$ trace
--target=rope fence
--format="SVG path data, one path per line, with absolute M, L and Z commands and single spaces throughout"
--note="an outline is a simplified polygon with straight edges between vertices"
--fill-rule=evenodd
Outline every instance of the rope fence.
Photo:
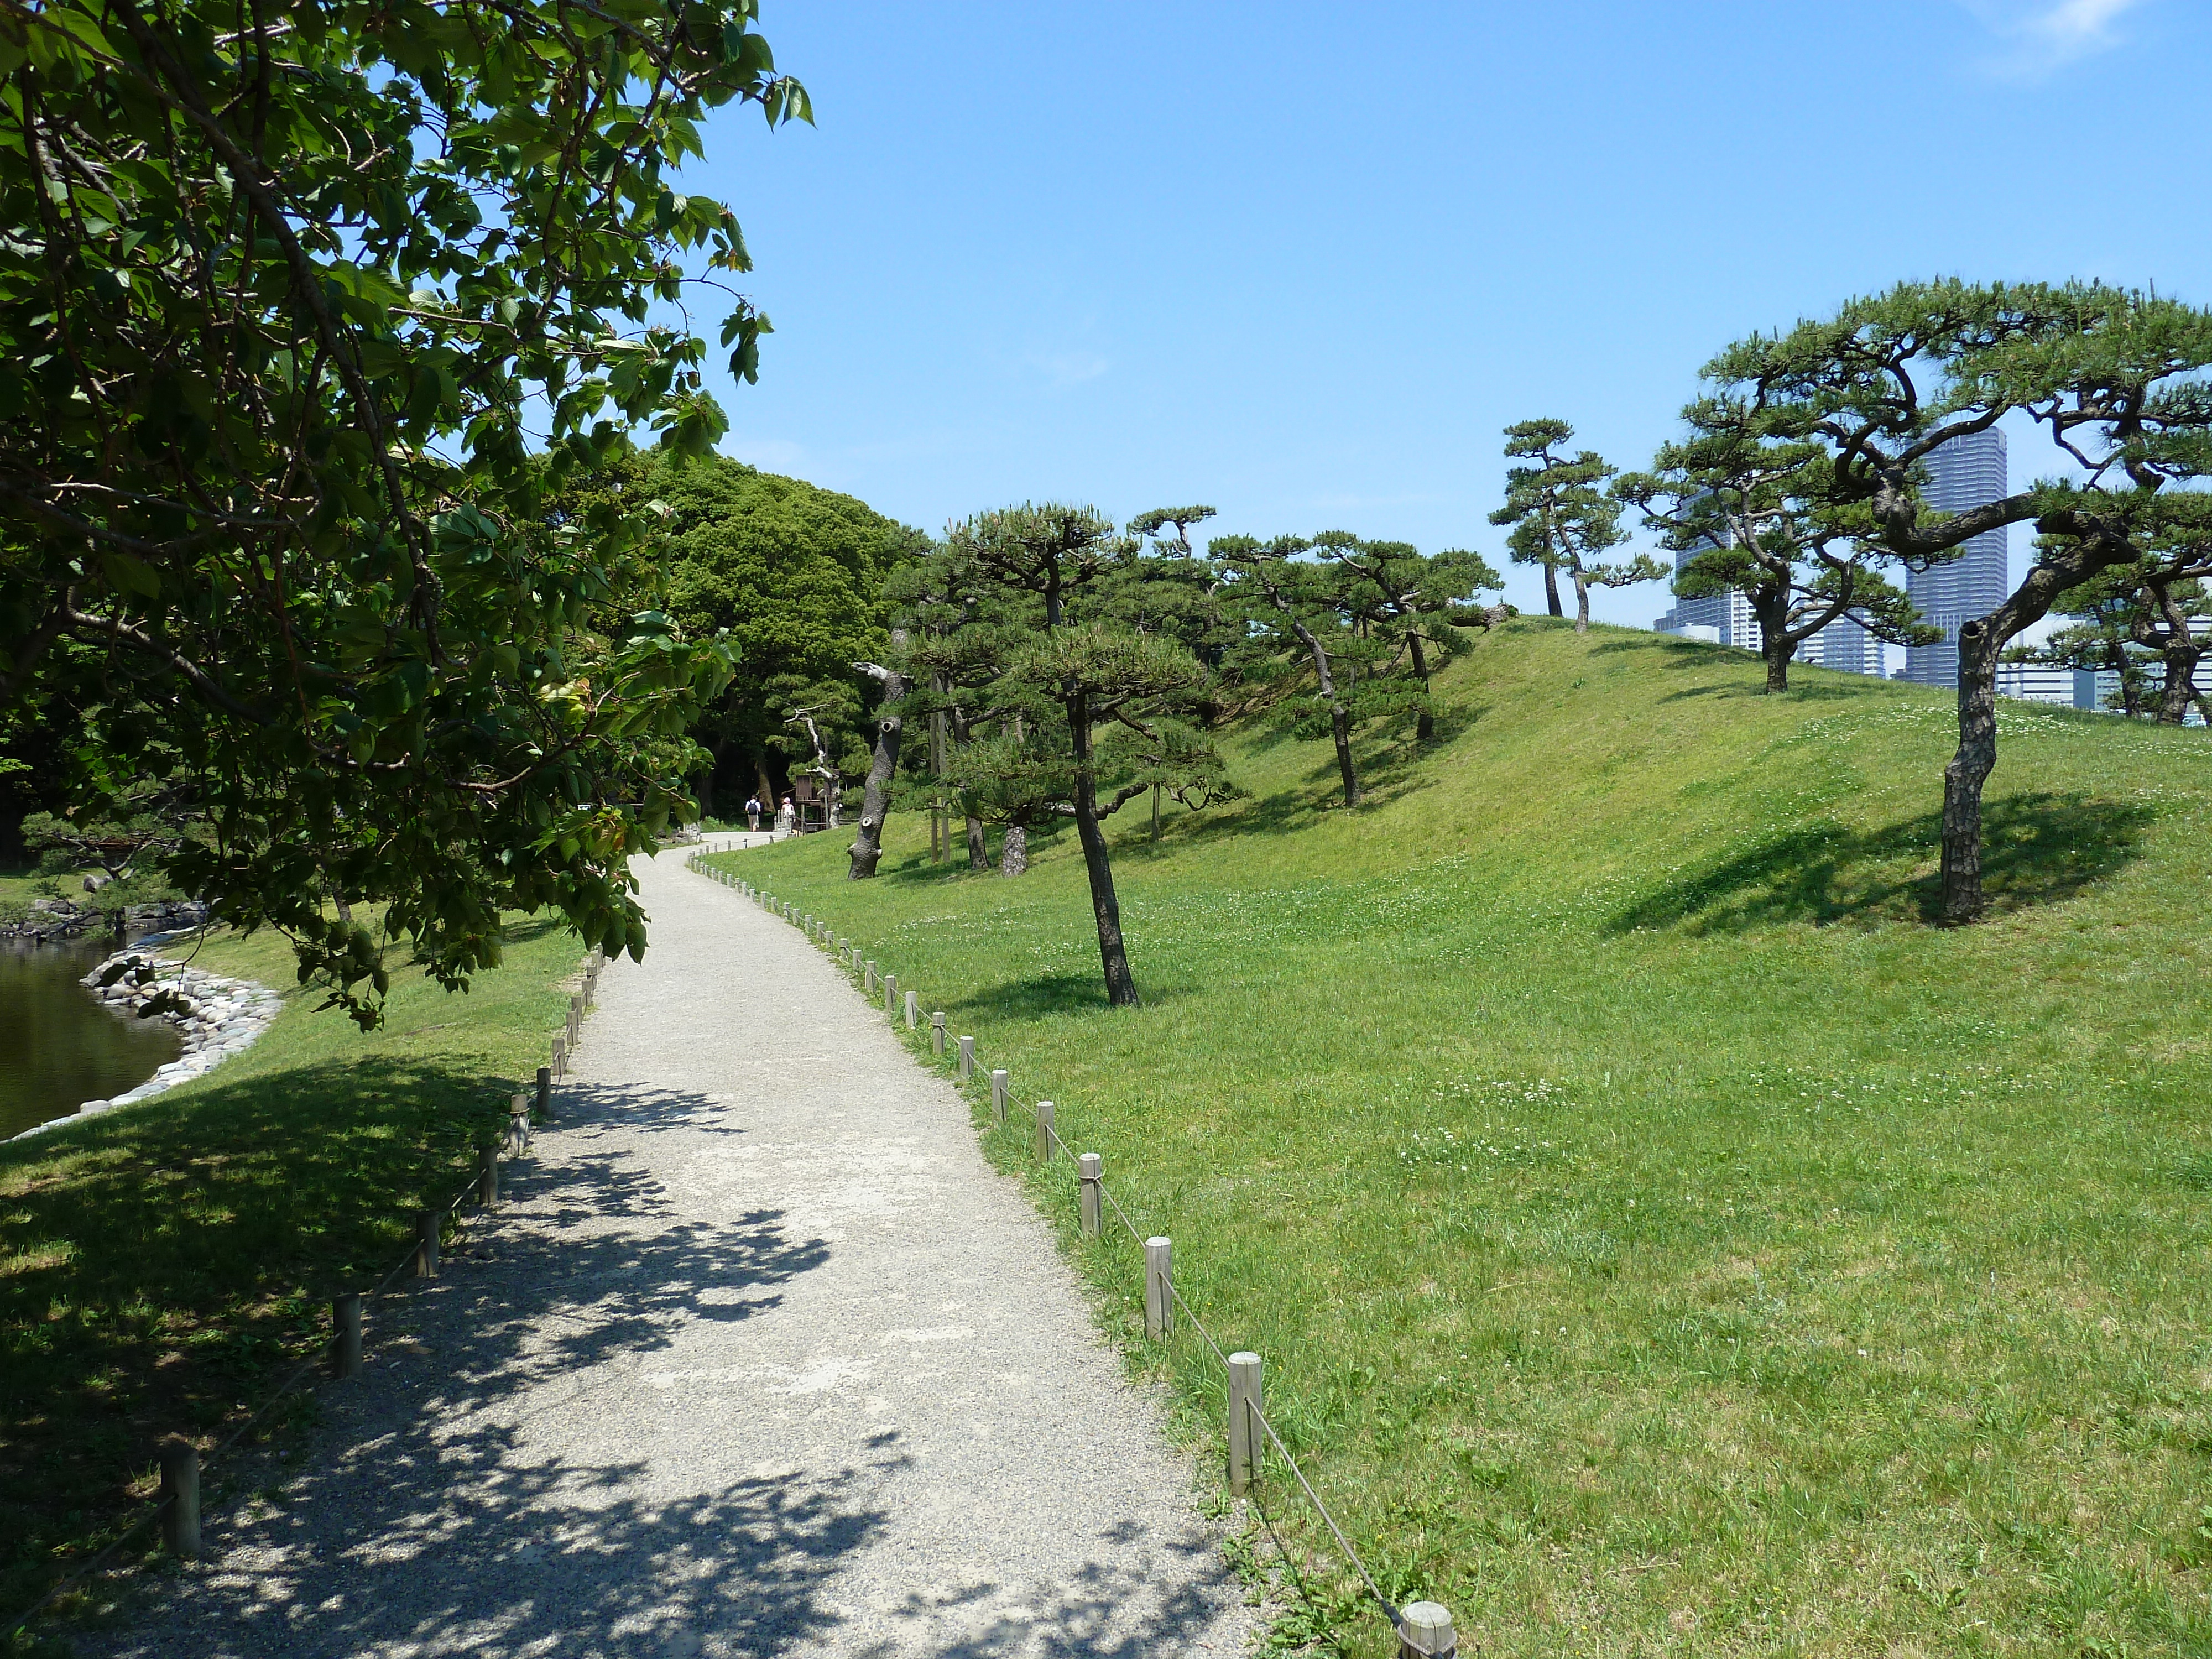
M 1027 1109 L 1034 1121 L 1033 1152 L 1039 1163 L 1069 1158 L 1077 1164 L 1082 1234 L 1101 1238 L 1105 1212 L 1110 1211 L 1144 1255 L 1146 1331 L 1148 1340 L 1164 1341 L 1170 1338 L 1178 1310 L 1224 1370 L 1228 1383 L 1227 1450 L 1231 1493 L 1258 1502 L 1251 1489 L 1261 1473 L 1265 1447 L 1272 1445 L 1364 1587 L 1397 1633 L 1401 1659 L 1447 1659 L 1456 1653 L 1457 1637 L 1449 1612 L 1428 1600 L 1400 1608 L 1382 1590 L 1264 1411 L 1262 1358 L 1254 1352 L 1226 1351 L 1176 1285 L 1170 1238 L 1139 1230 L 1104 1180 L 1101 1154 L 1075 1153 L 1058 1131 L 1055 1103 L 1043 1099 Z M 861 949 L 791 903 L 693 855 L 686 862 L 690 869 L 747 897 L 771 914 L 799 927 L 812 943 L 832 951 L 842 968 L 861 977 L 863 991 L 872 998 L 882 983 L 884 1015 L 918 1034 L 918 993 L 861 956 Z M 1012 1093 L 1007 1072 L 1001 1067 L 988 1073 L 994 1127 L 1005 1127 Z M 927 1024 L 933 1057 L 948 1054 L 945 1013 L 932 1012 Z M 958 1075 L 963 1082 L 974 1079 L 975 1039 L 957 1037 Z
M 107 1565 L 129 1542 L 157 1522 L 161 1522 L 164 1549 L 181 1560 L 200 1554 L 201 1475 L 204 1468 L 228 1453 L 309 1375 L 327 1366 L 339 1380 L 358 1376 L 363 1366 L 362 1314 L 364 1304 L 383 1296 L 402 1278 L 435 1278 L 443 1233 L 449 1220 L 458 1231 L 469 1219 L 498 1206 L 500 1155 L 518 1156 L 529 1149 L 532 1120 L 551 1121 L 551 1083 L 565 1074 L 586 1014 L 595 1004 L 597 982 L 605 958 L 595 946 L 584 961 L 579 991 L 571 996 L 562 1034 L 551 1040 L 550 1065 L 537 1068 L 534 1091 L 512 1094 L 507 1133 L 501 1145 L 480 1147 L 470 1182 L 441 1205 L 416 1212 L 415 1240 L 394 1266 L 366 1292 L 346 1292 L 331 1299 L 332 1334 L 325 1352 L 310 1355 L 283 1376 L 248 1416 L 206 1453 L 184 1435 L 168 1435 L 159 1443 L 160 1495 L 139 1516 L 100 1550 L 54 1585 L 7 1626 L 3 1635 L 11 1639 L 57 1601 Z

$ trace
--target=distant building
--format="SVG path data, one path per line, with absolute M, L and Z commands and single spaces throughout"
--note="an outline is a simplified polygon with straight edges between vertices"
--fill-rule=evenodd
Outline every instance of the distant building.
M 1802 644 L 1797 653 L 1798 659 L 1830 669 L 1879 677 L 1883 671 L 1882 646 L 1860 623 L 1846 614 L 1817 632 Z
M 1938 643 L 1908 648 L 1902 678 L 1930 686 L 1955 689 L 1958 682 L 1957 638 L 1962 623 L 1990 614 L 2009 593 L 2008 532 L 2002 526 L 1972 538 L 1955 559 L 1907 576 L 1907 592 L 1922 621 L 1943 630 Z M 1952 439 L 1928 457 L 1928 505 L 1947 513 L 1960 513 L 2003 498 L 2008 491 L 2007 444 L 2003 433 L 1994 428 Z
M 2001 663 L 1997 667 L 1996 690 L 2000 696 L 2093 710 L 2100 708 L 2104 689 L 2100 682 L 2109 679 L 2117 690 L 2117 673 L 2039 665 Z

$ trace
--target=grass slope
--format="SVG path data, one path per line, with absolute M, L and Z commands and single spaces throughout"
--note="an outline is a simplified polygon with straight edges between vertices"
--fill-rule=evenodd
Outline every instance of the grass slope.
M 721 860 L 861 941 L 1030 1098 L 1053 1096 L 1069 1143 L 1096 1151 L 1139 1226 L 1174 1236 L 1180 1283 L 1222 1340 L 1266 1356 L 1273 1414 L 1394 1595 L 1434 1594 L 1486 1654 L 2154 1654 L 2212 1652 L 2211 1142 L 2203 1122 L 2212 1026 L 2201 986 L 2212 753 L 2203 735 L 2008 704 L 1989 812 L 1992 921 L 1967 931 L 1929 927 L 1948 700 L 1919 689 L 1810 670 L 1771 699 L 1747 656 L 1650 635 L 1521 623 L 1486 639 L 1440 681 L 1442 741 L 1425 756 L 1378 736 L 1363 746 L 1372 802 L 1337 810 L 1329 749 L 1247 730 L 1231 744 L 1245 800 L 1211 814 L 1119 828 L 1116 869 L 1144 1009 L 1104 1010 L 1079 856 L 1066 836 L 1017 883 L 927 864 L 921 822 L 897 819 L 882 879 L 844 883 L 842 836 L 821 836 Z M 1191 1337 L 1156 1355 L 1137 1338 L 1135 1251 L 1075 1240 L 1069 1172 L 1030 1172 L 1139 1364 L 1163 1366 L 1198 1422 L 1222 1409 L 1218 1370 Z M 1318 1562 L 1329 1552 L 1286 1479 L 1270 1476 L 1266 1510 Z M 1388 1652 L 1380 1620 L 1347 1601 L 1331 1614 L 1352 1652 Z M 1012 1129 L 993 1151 L 1025 1164 Z
M 155 1441 L 174 1431 L 213 1443 L 244 1417 L 276 1376 L 329 1339 L 326 1297 L 380 1279 L 412 1237 L 411 1215 L 452 1195 L 481 1145 L 503 1128 L 507 1096 L 532 1076 L 567 1007 L 560 981 L 580 960 L 574 938 L 541 921 L 511 925 L 505 964 L 459 997 L 412 975 L 394 982 L 385 1029 L 370 1036 L 299 988 L 258 1045 L 203 1078 L 145 1103 L 0 1148 L 0 1617 L 11 1617 L 120 1527 L 156 1489 Z M 213 938 L 192 957 L 198 966 L 279 987 L 294 987 L 293 957 L 279 937 Z

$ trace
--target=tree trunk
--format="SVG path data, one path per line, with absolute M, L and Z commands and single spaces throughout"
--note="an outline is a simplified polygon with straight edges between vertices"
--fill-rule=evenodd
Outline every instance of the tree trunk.
M 1029 866 L 1026 824 L 1010 822 L 1004 833 L 1000 872 L 1002 876 L 1012 877 L 1024 874 Z
M 1954 756 L 1946 768 L 1942 832 L 1942 920 L 1948 925 L 1978 921 L 1985 909 L 1981 878 L 1981 803 L 1983 788 L 1996 762 L 1996 671 L 2001 642 L 1984 618 L 1964 623 L 1960 632 L 1958 699 L 1960 739 Z
M 858 836 L 848 849 L 848 879 L 857 880 L 873 878 L 879 862 L 891 783 L 895 775 L 902 734 L 902 718 L 896 708 L 908 690 L 908 679 L 898 668 L 858 663 L 854 666 L 878 680 L 884 689 L 870 769 L 866 778 Z M 895 647 L 904 645 L 903 631 L 894 631 L 891 640 Z
M 986 872 L 989 866 L 987 849 L 985 827 L 982 820 L 970 814 L 964 819 L 970 872 Z
M 1361 798 L 1350 744 L 1348 712 L 1341 702 L 1333 701 L 1330 708 L 1333 736 L 1342 781 L 1346 807 L 1355 807 L 1359 805 Z
M 1429 672 L 1417 623 L 1407 637 L 1412 665 L 1420 685 L 1423 701 L 1417 715 L 1416 744 L 1425 744 L 1433 740 L 1435 733 L 1433 714 L 1428 701 L 1430 691 Z
M 1786 639 L 1776 640 L 1770 637 L 1762 637 L 1762 654 L 1765 659 L 1765 693 L 1771 694 L 1784 692 L 1788 690 L 1788 669 L 1794 647 Z
M 1127 961 L 1109 855 L 1097 817 L 1095 779 L 1091 768 L 1091 740 L 1086 697 L 1079 694 L 1068 702 L 1072 745 L 1076 763 L 1073 793 L 1074 812 L 1092 899 L 1103 975 L 1110 1006 L 1140 1006 L 1140 1000 Z
M 1577 602 L 1577 610 L 1575 631 L 1580 634 L 1587 634 L 1589 625 L 1589 581 L 1581 569 L 1577 567 L 1572 573 Z
M 1556 567 L 1547 560 L 1542 566 L 1548 615 L 1554 618 L 1562 617 L 1564 614 L 1557 579 Z

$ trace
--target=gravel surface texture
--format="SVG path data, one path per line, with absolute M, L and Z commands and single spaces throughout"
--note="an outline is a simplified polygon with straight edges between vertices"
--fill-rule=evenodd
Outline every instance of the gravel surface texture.
M 438 1279 L 370 1305 L 368 1374 L 320 1391 L 321 1424 L 268 1494 L 210 1510 L 204 1559 L 148 1587 L 116 1626 L 74 1638 L 86 1656 L 1234 1656 L 1250 1648 L 1254 1625 L 1194 1505 L 1193 1472 L 1101 1341 L 1076 1281 L 1020 1191 L 985 1164 L 959 1095 L 914 1062 L 875 1012 L 798 930 L 683 868 L 680 849 L 639 866 L 654 932 L 647 962 L 608 966 L 553 1128 L 508 1170 L 507 1203 L 466 1228 Z

